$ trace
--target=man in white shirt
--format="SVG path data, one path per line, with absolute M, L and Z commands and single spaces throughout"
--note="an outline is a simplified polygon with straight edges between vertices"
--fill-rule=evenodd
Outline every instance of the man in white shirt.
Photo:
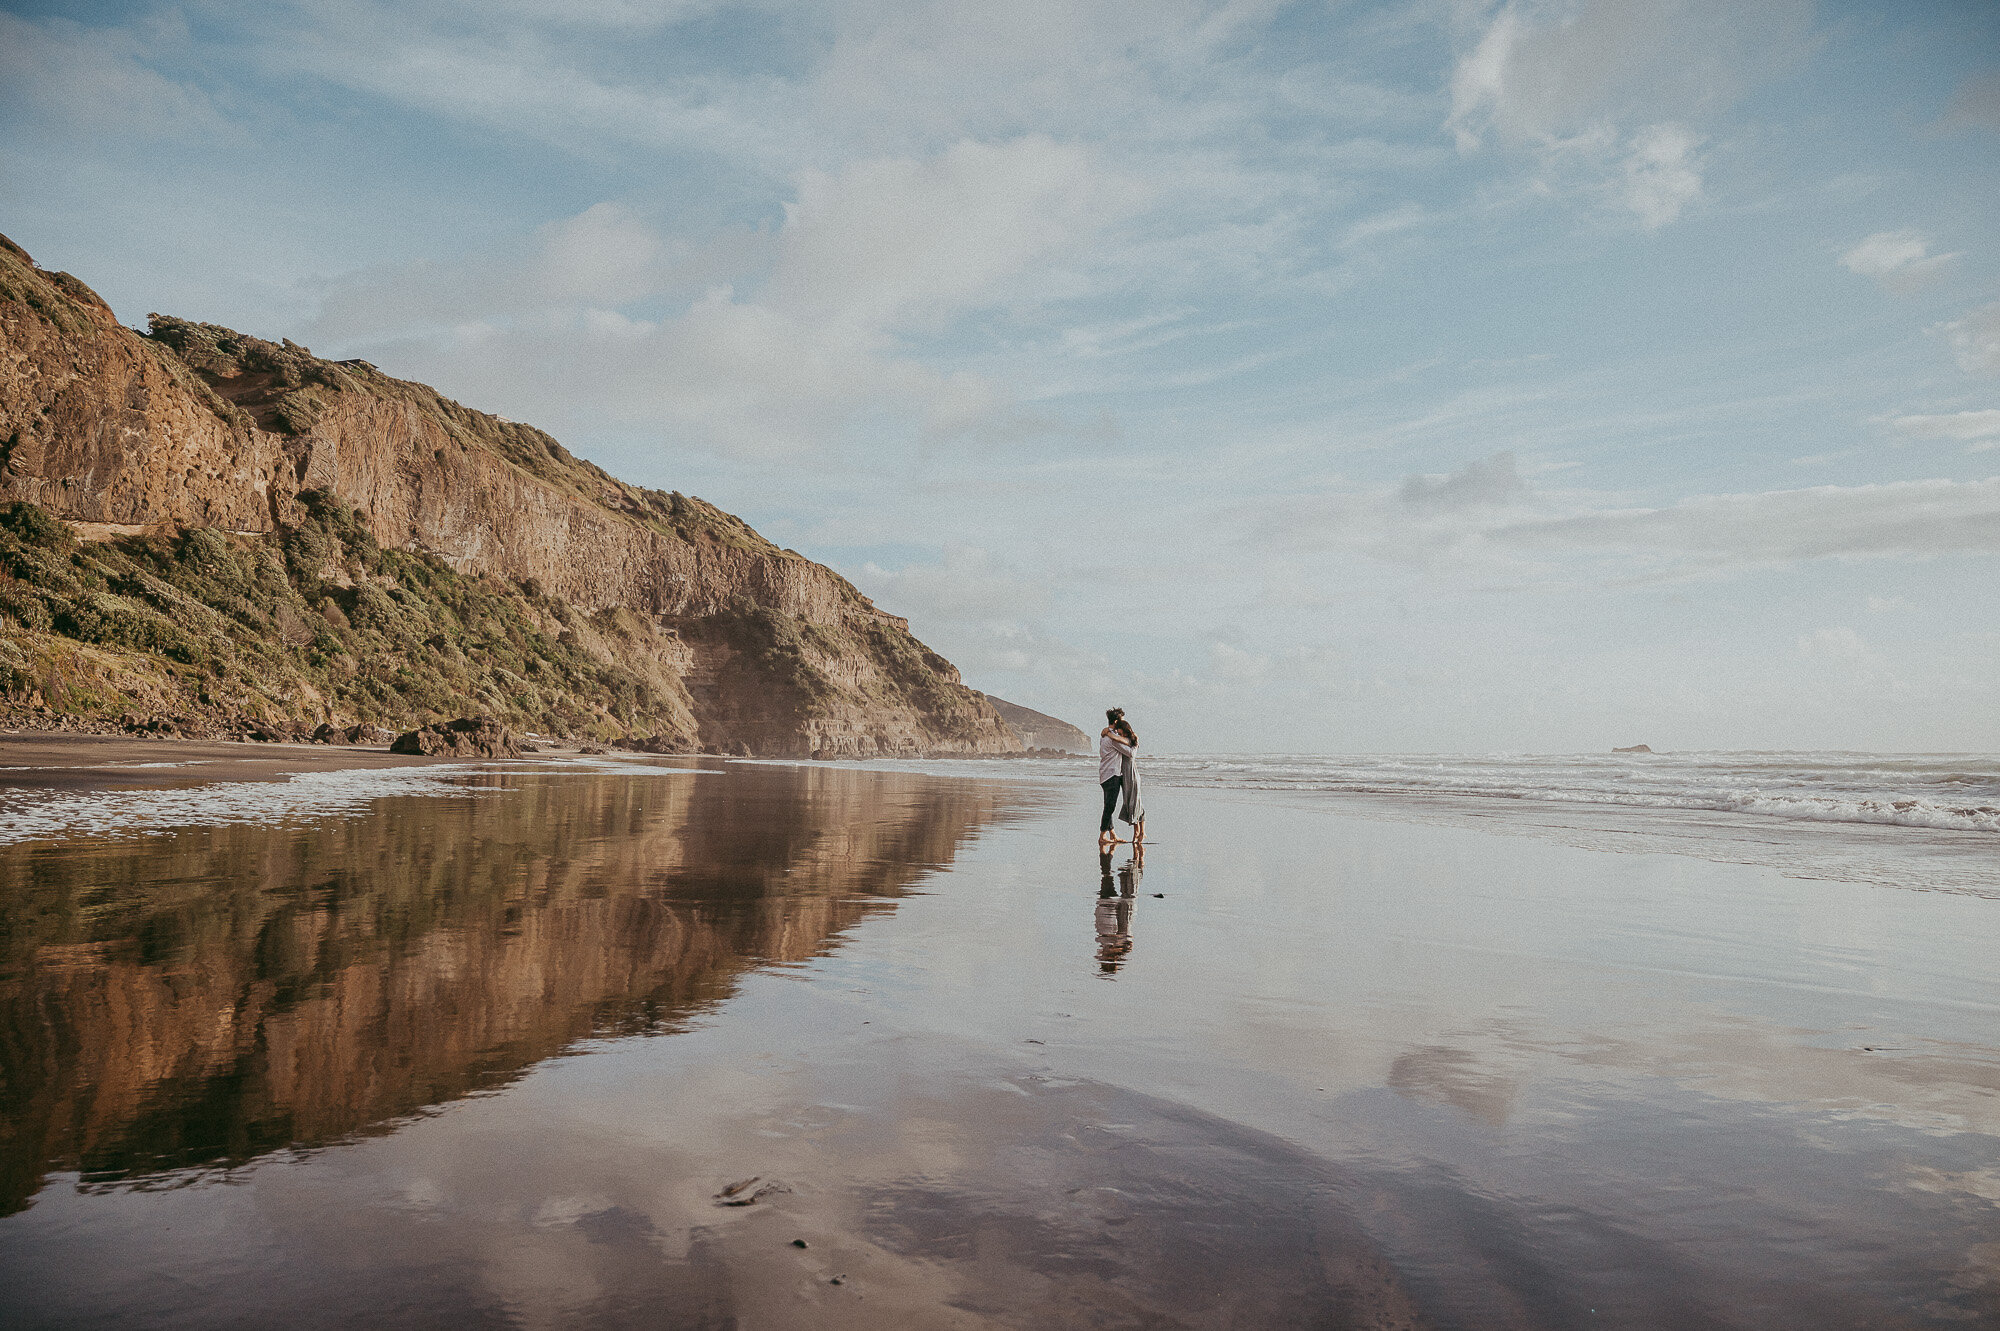
M 1120 841 L 1113 832 L 1113 815 L 1118 806 L 1123 784 L 1122 772 L 1125 762 L 1135 756 L 1135 747 L 1129 744 L 1112 728 L 1123 716 L 1122 708 L 1112 708 L 1107 713 L 1108 724 L 1101 733 L 1099 748 L 1101 788 L 1103 792 L 1103 809 L 1100 827 L 1100 848 Z

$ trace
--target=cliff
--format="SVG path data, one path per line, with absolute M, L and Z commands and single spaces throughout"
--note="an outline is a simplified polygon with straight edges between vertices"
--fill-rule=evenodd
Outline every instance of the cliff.
M 1091 736 L 1081 729 L 1054 717 L 991 695 L 982 695 L 1026 745 L 1032 748 L 1054 749 L 1075 753 L 1093 753 L 1096 746 Z
M 765 540 L 740 520 L 696 498 L 623 484 L 534 428 L 473 410 L 360 361 L 328 362 L 299 347 L 154 314 L 147 335 L 127 329 L 80 279 L 40 268 L 0 236 L 0 502 L 11 501 L 0 542 L 0 678 L 16 705 L 98 720 L 142 712 L 194 734 L 248 727 L 299 734 L 322 722 L 408 726 L 472 710 L 492 711 L 522 729 L 778 756 L 1017 751 L 1021 740 L 955 669 L 833 571 Z

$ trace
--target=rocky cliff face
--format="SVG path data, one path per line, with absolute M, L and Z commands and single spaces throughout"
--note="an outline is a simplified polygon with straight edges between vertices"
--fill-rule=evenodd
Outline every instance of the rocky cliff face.
M 1058 718 L 990 695 L 983 695 L 1028 747 L 1061 751 L 1086 754 L 1095 752 L 1095 741 L 1085 731 Z
M 955 669 L 831 570 L 764 540 L 743 522 L 695 498 L 632 487 L 575 457 L 543 432 L 460 406 L 425 386 L 394 379 L 363 361 L 327 362 L 300 348 L 155 314 L 145 336 L 126 328 L 78 278 L 39 270 L 22 250 L 0 238 L 0 500 L 33 505 L 140 563 L 131 575 L 98 559 L 67 597 L 111 598 L 102 615 L 173 614 L 120 582 L 161 575 L 128 547 L 206 532 L 251 573 L 275 556 L 292 571 L 293 606 L 272 587 L 255 607 L 282 642 L 286 615 L 302 622 L 290 633 L 367 668 L 387 647 L 341 638 L 352 603 L 454 577 L 511 601 L 522 632 L 562 643 L 633 684 L 622 709 L 578 696 L 543 715 L 516 696 L 510 719 L 529 729 L 580 715 L 598 738 L 651 735 L 667 745 L 786 755 L 1017 751 L 1021 742 L 984 697 L 962 686 Z M 382 689 L 359 693 L 301 663 L 282 697 L 231 698 L 228 688 L 190 688 L 144 656 L 144 645 L 67 631 L 63 605 L 47 604 L 47 629 L 16 612 L 12 631 L 54 635 L 132 660 L 85 662 L 103 682 L 90 696 L 179 697 L 188 712 L 240 706 L 304 730 L 319 722 L 411 725 L 447 713 Z M 357 528 L 314 568 L 293 537 L 316 526 Z M 396 645 L 397 665 L 423 674 L 428 652 L 470 654 L 448 633 L 443 646 Z M 15 641 L 13 667 L 32 692 L 46 642 Z M 362 546 L 397 554 L 385 564 Z M 120 686 L 121 669 L 146 683 Z

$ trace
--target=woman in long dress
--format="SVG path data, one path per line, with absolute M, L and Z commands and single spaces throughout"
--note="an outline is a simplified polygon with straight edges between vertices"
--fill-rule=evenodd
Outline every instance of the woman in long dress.
M 1113 833 L 1113 813 L 1133 827 L 1132 844 L 1142 844 L 1144 839 L 1144 811 L 1140 796 L 1140 780 L 1136 765 L 1137 736 L 1121 709 L 1115 707 L 1107 710 L 1107 724 L 1099 736 L 1100 784 L 1103 795 L 1103 810 L 1100 825 L 1100 848 L 1123 841 Z

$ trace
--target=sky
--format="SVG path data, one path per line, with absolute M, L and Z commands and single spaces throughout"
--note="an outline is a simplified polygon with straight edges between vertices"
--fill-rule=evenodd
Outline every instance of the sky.
M 1120 704 L 1154 751 L 1570 752 L 1646 742 L 1656 749 L 2000 750 L 2000 4 L 1816 5 L 1806 0 L 1416 0 L 1412 3 L 882 0 L 493 0 L 0 4 L 0 228 L 49 268 L 74 271 L 136 327 L 156 310 L 370 361 L 482 409 L 539 425 L 627 481 L 703 496 L 844 575 L 961 667 L 968 684 L 1085 725 Z

